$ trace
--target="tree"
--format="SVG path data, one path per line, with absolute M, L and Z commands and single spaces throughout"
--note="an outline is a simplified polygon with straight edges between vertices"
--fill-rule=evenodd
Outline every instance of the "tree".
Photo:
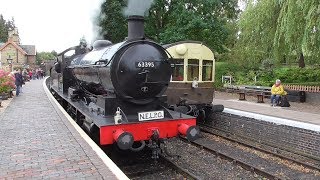
M 237 0 L 183 0 L 179 1 L 163 0 L 154 0 L 154 2 L 149 10 L 149 16 L 146 18 L 145 33 L 147 37 L 164 44 L 184 40 L 195 40 L 202 41 L 210 47 L 217 51 L 222 52 L 225 50 L 223 46 L 228 36 L 228 29 L 224 27 L 228 20 L 236 18 L 238 13 L 237 6 Z M 121 11 L 126 5 L 124 0 L 117 1 L 109 0 L 102 4 L 101 13 L 97 21 L 102 29 L 101 32 L 106 34 L 106 38 L 114 42 L 123 40 L 127 35 L 127 22 Z
M 223 52 L 227 49 L 224 48 L 228 35 L 228 30 L 225 26 L 228 19 L 231 20 L 237 16 L 237 1 L 223 1 L 201 0 L 183 0 L 181 1 L 175 1 L 175 4 L 171 4 L 171 12 L 168 18 L 168 21 L 165 25 L 165 27 L 158 37 L 160 37 L 159 41 L 163 43 L 170 43 L 183 40 L 195 40 L 203 42 L 216 51 Z
M 52 49 L 51 54 L 56 57 L 58 54 L 54 49 L 53 51 Z
M 2 17 L 4 16 L 0 14 L 0 42 L 6 42 L 8 39 L 8 30 L 13 29 L 16 27 L 14 22 L 14 18 L 12 18 L 12 20 L 7 21 Z
M 3 17 L 4 16 L 0 15 L 0 42 L 6 42 L 8 38 L 8 34 L 6 26 L 6 22 Z
M 277 29 L 275 36 L 275 41 L 274 41 L 276 49 L 283 49 L 285 53 L 291 55 L 295 55 L 299 60 L 299 67 L 305 67 L 305 55 L 306 55 L 312 58 L 318 59 L 320 54 L 319 49 L 320 37 L 319 33 L 320 27 L 320 1 L 316 0 L 305 1 L 295 0 L 286 0 L 281 3 L 281 9 L 278 20 Z M 275 55 L 278 57 L 283 55 L 283 53 L 275 50 Z
M 99 33 L 103 38 L 111 41 L 112 42 L 118 42 L 124 40 L 124 39 L 127 35 L 127 27 L 126 18 L 122 15 L 123 9 L 126 5 L 125 0 L 107 0 L 101 5 L 101 9 L 100 13 L 96 19 L 96 23 L 100 28 L 101 26 Z
M 257 1 L 249 0 L 247 2 L 246 9 L 241 14 L 238 24 L 239 29 L 238 34 L 238 39 L 235 46 L 232 50 L 232 58 L 233 60 L 250 68 L 258 68 L 263 60 L 268 59 L 273 59 L 273 45 L 274 35 L 276 31 L 276 27 L 275 25 L 277 21 L 280 9 L 280 5 L 276 1 L 264 0 Z
M 305 57 L 307 57 L 310 64 L 315 63 L 315 59 L 319 59 L 320 51 L 320 37 L 319 33 L 320 25 L 320 1 L 314 0 L 307 1 L 295 0 L 269 1 L 271 0 L 246 0 L 247 6 L 244 12 L 241 14 L 239 22 L 239 38 L 233 51 L 234 59 L 239 59 L 243 63 L 249 61 L 249 65 L 259 66 L 264 59 L 271 59 L 276 63 L 284 63 L 291 62 L 291 59 L 299 59 L 299 67 L 305 67 Z
M 37 52 L 36 57 L 36 64 L 40 65 L 42 62 L 55 59 L 55 55 L 51 52 L 56 52 L 54 51 L 50 52 Z

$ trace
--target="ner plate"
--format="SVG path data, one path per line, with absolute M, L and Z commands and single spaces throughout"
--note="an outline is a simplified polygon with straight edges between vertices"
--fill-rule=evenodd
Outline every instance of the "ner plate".
M 144 112 L 138 113 L 139 122 L 140 121 L 144 121 L 156 119 L 163 119 L 164 117 L 164 111 L 162 110 L 158 111 L 154 111 Z

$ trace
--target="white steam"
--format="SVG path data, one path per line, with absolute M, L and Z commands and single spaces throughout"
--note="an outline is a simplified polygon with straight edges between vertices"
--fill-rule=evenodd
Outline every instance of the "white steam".
M 153 3 L 153 0 L 128 0 L 128 4 L 126 8 L 124 8 L 124 15 L 127 16 L 135 15 L 144 16 L 147 12 Z
M 93 38 L 91 39 L 91 43 L 92 45 L 95 40 L 103 39 L 102 30 L 102 29 L 99 25 L 99 20 L 104 18 L 105 14 L 103 13 L 101 13 L 101 6 L 104 2 L 106 0 L 97 0 L 96 7 L 92 13 L 91 20 L 92 18 L 92 26 Z

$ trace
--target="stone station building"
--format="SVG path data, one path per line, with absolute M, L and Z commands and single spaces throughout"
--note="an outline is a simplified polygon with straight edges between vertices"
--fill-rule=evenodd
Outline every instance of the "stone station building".
M 10 66 L 13 70 L 16 67 L 28 68 L 29 67 L 34 67 L 36 62 L 36 50 L 35 45 L 24 45 L 20 44 L 20 39 L 19 34 L 17 28 L 13 29 L 15 30 L 10 30 L 8 33 L 8 41 L 4 43 L 0 43 L 0 68 L 2 68 L 10 71 Z M 11 59 L 12 63 L 12 68 L 9 63 Z

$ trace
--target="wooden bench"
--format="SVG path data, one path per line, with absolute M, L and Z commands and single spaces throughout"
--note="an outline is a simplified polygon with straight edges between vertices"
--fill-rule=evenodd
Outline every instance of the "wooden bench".
M 246 91 L 246 89 L 239 92 L 238 91 L 239 96 L 239 100 L 243 101 L 246 100 L 246 95 L 249 95 L 257 97 L 257 103 L 264 103 L 264 99 L 265 97 L 267 98 L 271 96 L 271 95 L 270 91 L 267 91 L 255 89 L 247 89 Z

